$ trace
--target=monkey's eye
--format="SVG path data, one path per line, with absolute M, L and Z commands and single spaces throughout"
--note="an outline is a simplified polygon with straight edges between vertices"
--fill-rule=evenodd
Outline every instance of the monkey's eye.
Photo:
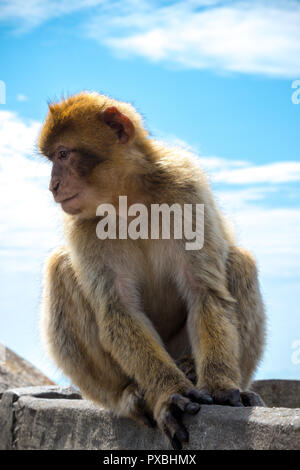
M 60 150 L 59 153 L 59 159 L 61 159 L 62 160 L 67 158 L 69 153 L 69 151 L 65 150 Z

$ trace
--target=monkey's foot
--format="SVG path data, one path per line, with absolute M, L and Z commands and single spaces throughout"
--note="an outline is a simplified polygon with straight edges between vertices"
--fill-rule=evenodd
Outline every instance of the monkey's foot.
M 225 390 L 219 390 L 213 394 L 214 402 L 215 404 L 229 406 L 239 407 L 243 406 L 247 407 L 260 406 L 265 406 L 264 402 L 258 394 L 254 392 L 250 391 L 240 392 L 240 389 L 231 389 Z
M 164 405 L 157 420 L 160 428 L 164 433 L 166 435 L 174 450 L 181 450 L 183 442 L 188 442 L 189 436 L 188 432 L 182 421 L 183 417 L 185 413 L 192 415 L 196 414 L 200 409 L 200 404 L 212 404 L 212 397 L 205 392 L 202 392 L 191 388 L 187 393 L 183 394 L 176 393 L 171 396 L 170 402 Z

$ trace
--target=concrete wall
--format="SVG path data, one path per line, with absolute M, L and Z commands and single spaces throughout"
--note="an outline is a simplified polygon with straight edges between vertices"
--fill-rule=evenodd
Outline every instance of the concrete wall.
M 159 431 L 140 427 L 128 419 L 116 418 L 107 411 L 97 407 L 87 400 L 82 400 L 78 392 L 71 388 L 64 388 L 47 386 L 14 389 L 4 392 L 0 404 L 0 449 L 101 449 L 106 450 L 125 449 L 165 450 L 170 448 Z M 238 408 L 215 406 L 202 406 L 198 415 L 186 419 L 190 433 L 190 443 L 184 447 L 189 450 L 202 449 L 300 449 L 300 381 L 259 381 L 254 383 L 253 388 L 260 393 L 270 407 L 262 408 Z M 274 403 L 278 406 L 289 406 L 294 408 L 279 407 L 271 408 Z

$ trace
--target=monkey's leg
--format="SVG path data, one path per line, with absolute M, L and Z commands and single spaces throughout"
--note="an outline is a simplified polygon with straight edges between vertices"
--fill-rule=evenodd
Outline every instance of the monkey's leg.
M 226 268 L 228 289 L 235 302 L 223 298 L 218 293 L 209 288 L 201 298 L 199 311 L 195 309 L 189 320 L 193 348 L 198 379 L 197 386 L 209 390 L 213 395 L 215 403 L 236 406 L 262 405 L 262 400 L 251 392 L 243 392 L 241 397 L 240 391 L 245 389 L 261 355 L 264 339 L 264 311 L 258 284 L 256 266 L 251 256 L 245 251 L 238 248 L 232 248 L 229 253 Z
M 42 315 L 42 333 L 51 356 L 62 370 L 81 391 L 83 396 L 112 410 L 119 416 L 129 417 L 143 423 L 153 425 L 152 415 L 146 404 L 141 391 L 134 381 L 128 377 L 109 353 L 105 352 L 99 340 L 98 329 L 93 310 L 85 298 L 78 283 L 67 252 L 62 248 L 51 255 L 46 268 Z
M 265 318 L 264 307 L 259 287 L 258 277 L 256 264 L 251 254 L 242 248 L 236 247 L 232 247 L 229 252 L 226 265 L 228 288 L 231 294 L 237 301 L 235 306 L 240 343 L 240 353 L 241 389 L 244 390 L 248 387 L 254 372 L 261 357 L 265 340 Z M 244 392 L 242 395 L 243 404 L 247 406 L 263 406 L 263 401 L 259 396 L 253 392 Z
M 235 320 L 235 312 L 232 301 L 220 297 L 218 292 L 215 292 L 211 289 L 202 290 L 201 297 L 197 300 L 195 299 L 193 307 L 189 314 L 188 322 L 193 354 L 195 360 L 197 376 L 197 389 L 204 391 L 208 391 L 213 397 L 215 403 L 236 406 L 243 406 L 241 400 L 239 391 L 241 384 L 241 377 L 239 363 L 239 335 Z

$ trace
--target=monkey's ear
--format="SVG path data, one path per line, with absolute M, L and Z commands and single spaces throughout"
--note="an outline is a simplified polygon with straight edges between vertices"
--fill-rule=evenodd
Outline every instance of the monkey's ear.
M 118 110 L 116 107 L 113 106 L 106 109 L 103 114 L 103 119 L 106 124 L 113 129 L 118 137 L 120 143 L 125 144 L 133 139 L 135 133 L 135 129 L 133 124 L 129 118 Z

